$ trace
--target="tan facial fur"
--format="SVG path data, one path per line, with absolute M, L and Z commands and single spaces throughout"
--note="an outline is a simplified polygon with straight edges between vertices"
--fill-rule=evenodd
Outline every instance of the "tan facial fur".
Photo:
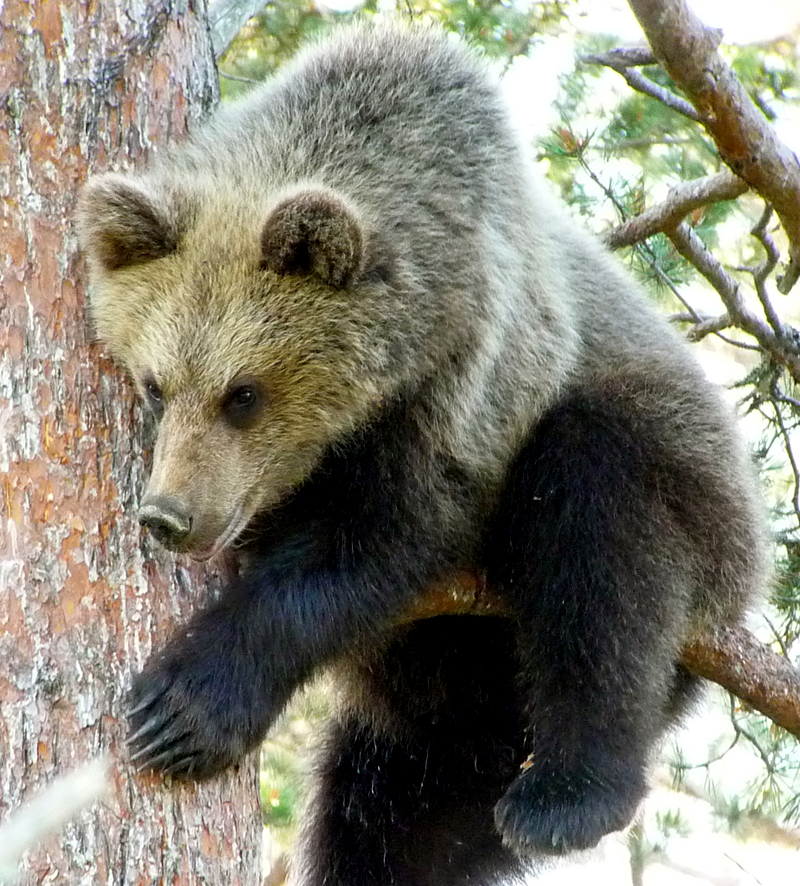
M 220 214 L 207 210 L 184 235 L 180 248 L 159 258 L 111 268 L 95 255 L 98 283 L 92 307 L 99 335 L 131 373 L 145 402 L 149 401 L 148 386 L 155 385 L 160 393 L 160 420 L 151 476 L 142 504 L 144 509 L 163 500 L 175 503 L 190 518 L 191 532 L 169 546 L 204 556 L 233 541 L 256 513 L 273 506 L 310 473 L 329 441 L 356 424 L 376 395 L 355 365 L 362 350 L 350 300 L 358 296 L 313 274 L 285 274 L 266 265 L 259 241 L 259 218 L 247 233 L 243 223 L 232 225 L 227 237 L 220 230 Z M 259 403 L 251 419 L 236 427 L 226 418 L 225 401 L 242 383 L 258 391 Z M 206 247 L 216 237 L 213 253 Z

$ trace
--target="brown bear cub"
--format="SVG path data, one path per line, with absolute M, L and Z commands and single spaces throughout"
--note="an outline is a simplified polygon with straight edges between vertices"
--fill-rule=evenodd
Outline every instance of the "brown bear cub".
M 766 579 L 765 533 L 750 466 L 728 413 L 690 354 L 620 269 L 548 194 L 514 131 L 493 75 L 463 44 L 433 29 L 361 24 L 312 46 L 241 104 L 221 109 L 207 125 L 140 175 L 103 175 L 90 182 L 81 198 L 80 235 L 93 275 L 93 311 L 99 335 L 132 376 L 159 424 L 152 474 L 141 507 L 141 522 L 168 548 L 206 558 L 228 545 L 243 551 L 242 574 L 166 646 L 134 681 L 131 716 L 133 758 L 144 766 L 185 778 L 205 778 L 235 763 L 257 745 L 298 685 L 330 665 L 342 700 L 329 724 L 293 876 L 301 886 L 444 886 L 488 882 L 538 855 L 584 848 L 629 823 L 646 791 L 650 752 L 692 695 L 694 680 L 677 661 L 688 631 L 700 623 L 735 623 Z M 401 616 L 432 583 L 469 569 L 484 570 L 508 617 L 442 616 L 404 625 Z

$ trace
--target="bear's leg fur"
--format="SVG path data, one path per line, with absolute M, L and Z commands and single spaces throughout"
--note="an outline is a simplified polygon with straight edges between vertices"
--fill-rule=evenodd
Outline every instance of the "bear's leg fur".
M 519 697 L 513 688 L 515 667 L 513 627 L 500 619 L 442 616 L 415 624 L 390 643 L 382 656 L 351 666 L 351 689 L 371 707 L 378 701 L 380 722 L 371 723 L 358 709 L 333 724 L 320 765 L 296 864 L 294 886 L 461 886 L 487 884 L 519 867 L 515 855 L 504 846 L 493 822 L 492 809 L 515 774 L 521 739 Z
M 662 432 L 651 434 L 645 396 L 626 396 L 574 393 L 546 415 L 513 468 L 487 548 L 490 586 L 497 589 L 518 619 L 521 681 L 526 695 L 527 762 L 496 808 L 496 821 L 506 843 L 521 854 L 566 851 L 591 847 L 604 835 L 628 825 L 645 793 L 648 758 L 661 732 L 681 707 L 693 684 L 678 673 L 675 664 L 697 582 L 695 547 L 681 514 L 681 496 L 693 494 L 681 484 L 702 484 L 702 478 L 681 476 Z M 645 403 L 641 416 L 630 404 Z

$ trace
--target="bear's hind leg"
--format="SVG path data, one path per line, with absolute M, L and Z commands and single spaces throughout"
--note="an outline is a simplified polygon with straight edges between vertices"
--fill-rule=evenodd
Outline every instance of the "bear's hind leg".
M 550 411 L 515 464 L 487 549 L 490 586 L 497 588 L 518 620 L 521 683 L 527 699 L 528 760 L 496 808 L 496 821 L 506 843 L 520 853 L 557 853 L 591 847 L 604 835 L 627 826 L 644 796 L 650 753 L 693 681 L 682 680 L 675 663 L 689 616 L 694 577 L 691 543 L 670 497 L 681 494 L 679 472 L 673 471 L 656 426 L 614 396 L 576 395 Z

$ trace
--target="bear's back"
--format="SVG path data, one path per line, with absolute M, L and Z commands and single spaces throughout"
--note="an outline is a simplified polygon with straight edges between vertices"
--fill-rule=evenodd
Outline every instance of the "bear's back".
M 435 194 L 443 190 L 441 182 L 459 183 L 462 196 L 478 205 L 496 186 L 495 170 L 506 170 L 509 157 L 516 158 L 517 146 L 509 132 L 505 107 L 500 99 L 497 80 L 474 54 L 439 31 L 421 27 L 364 24 L 339 29 L 324 43 L 312 44 L 265 86 L 217 117 L 215 125 L 203 133 L 203 141 L 212 138 L 228 162 L 242 156 L 248 176 L 255 167 L 280 179 L 325 177 L 331 187 L 353 185 L 366 180 L 385 191 L 400 188 L 406 197 L 411 192 Z

